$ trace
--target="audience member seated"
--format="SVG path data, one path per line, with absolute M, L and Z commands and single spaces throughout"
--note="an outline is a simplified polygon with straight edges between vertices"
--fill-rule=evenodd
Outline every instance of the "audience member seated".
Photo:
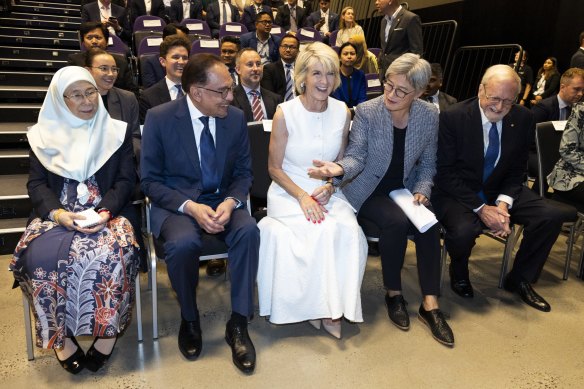
M 579 212 L 584 212 L 584 185 L 581 185 L 584 180 L 584 103 L 574 104 L 574 107 L 563 132 L 559 150 L 560 154 L 560 158 L 547 178 L 548 184 L 554 189 L 553 198 L 573 205 L 577 208 Z
M 183 37 L 175 35 L 170 35 L 165 38 L 160 46 L 160 55 L 159 59 L 161 64 L 165 70 L 165 77 L 152 86 L 143 91 L 140 97 L 140 123 L 144 123 L 147 111 L 151 108 L 173 100 L 184 95 L 181 78 L 183 74 L 184 67 L 189 59 L 189 54 L 191 45 L 189 40 Z
M 533 93 L 533 98 L 530 104 L 535 105 L 540 101 L 558 92 L 560 81 L 560 75 L 557 69 L 557 59 L 554 57 L 548 57 L 541 68 L 540 68 L 536 77 L 536 87 Z
M 519 105 L 529 106 L 530 104 L 529 98 L 532 91 L 534 79 L 533 72 L 532 68 L 526 62 L 528 58 L 528 54 L 526 50 L 523 50 L 523 55 L 521 61 L 519 61 L 520 52 L 518 50 L 515 55 L 514 64 L 511 66 L 515 69 L 521 80 L 521 90 L 519 94 Z
M 258 15 L 255 23 L 257 27 L 254 31 L 243 34 L 240 38 L 241 48 L 251 48 L 259 53 L 263 66 L 267 63 L 278 61 L 280 57 L 278 49 L 279 47 L 281 38 L 270 34 L 273 21 L 271 12 L 260 12 Z
M 107 50 L 107 44 L 109 37 L 109 32 L 105 25 L 100 22 L 85 22 L 80 25 L 79 32 L 85 50 L 92 48 L 99 48 L 103 50 Z M 116 61 L 116 65 L 119 69 L 119 75 L 116 81 L 115 86 L 119 88 L 131 91 L 135 93 L 139 90 L 134 82 L 131 70 L 125 57 L 119 54 L 113 53 L 112 55 Z M 85 52 L 69 54 L 67 65 L 85 66 Z
M 550 304 L 533 289 L 532 284 L 536 282 L 566 218 L 575 218 L 575 209 L 549 203 L 523 184 L 529 147 L 534 137 L 535 121 L 531 112 L 526 108 L 514 103 L 521 88 L 521 78 L 507 65 L 495 65 L 486 70 L 479 87 L 478 96 L 458 103 L 441 113 L 437 157 L 437 171 L 432 203 L 436 210 L 438 219 L 446 230 L 445 244 L 451 259 L 450 268 L 450 281 L 452 290 L 461 297 L 472 298 L 474 293 L 470 280 L 468 265 L 470 255 L 476 239 L 485 229 L 502 238 L 508 237 L 513 223 L 524 226 L 523 237 L 511 269 L 504 281 L 504 290 L 517 293 L 526 304 L 541 311 L 550 312 Z
M 339 25 L 339 29 L 337 35 L 336 42 L 334 42 L 334 46 L 340 46 L 344 43 L 349 41 L 350 38 L 356 35 L 365 35 L 365 34 L 361 26 L 356 23 L 354 13 L 354 9 L 350 6 L 344 8 L 341 12 Z
M 140 16 L 150 15 L 159 17 L 163 19 L 166 17 L 166 13 L 165 6 L 163 0 L 131 0 L 130 5 L 130 24 L 131 28 L 133 28 L 135 20 Z
M 356 48 L 351 42 L 345 42 L 341 47 L 339 52 L 340 64 L 340 75 L 341 85 L 330 95 L 336 99 L 345 102 L 348 108 L 352 108 L 361 103 L 367 100 L 367 96 L 366 92 L 367 86 L 365 75 L 362 71 L 354 68 L 354 64 L 356 57 Z
M 277 107 L 283 101 L 282 97 L 264 88 L 259 87 L 263 74 L 263 67 L 259 54 L 251 48 L 244 48 L 237 54 L 236 61 L 236 69 L 240 79 L 240 84 L 235 87 L 231 104 L 243 110 L 247 122 L 261 121 L 265 119 L 272 120 Z
M 286 35 L 281 40 L 279 49 L 280 59 L 279 61 L 265 65 L 263 72 L 263 77 L 261 83 L 263 87 L 281 96 L 286 101 L 291 100 L 296 94 L 294 86 L 294 75 L 295 61 L 298 54 L 300 45 L 298 39 L 292 35 Z
M 233 80 L 234 84 L 239 84 L 238 76 L 235 68 L 236 66 L 236 56 L 239 51 L 241 47 L 240 40 L 238 37 L 228 35 L 222 38 L 220 48 L 220 56 L 222 61 L 228 68 L 230 74 Z
M 170 19 L 172 23 L 181 23 L 185 19 L 196 19 L 203 20 L 203 6 L 200 0 L 172 0 L 170 4 L 169 15 Z
M 142 190 L 152 200 L 151 223 L 153 235 L 164 241 L 165 259 L 171 284 L 179 300 L 181 313 L 181 323 L 178 335 L 179 350 L 189 360 L 197 359 L 203 347 L 200 316 L 197 306 L 197 289 L 203 230 L 224 241 L 228 247 L 232 313 L 225 330 L 225 339 L 231 350 L 233 363 L 244 373 L 253 373 L 256 363 L 256 351 L 247 331 L 247 323 L 254 314 L 254 300 L 258 258 L 259 232 L 256 223 L 245 207 L 252 181 L 251 161 L 246 122 L 242 111 L 229 105 L 233 97 L 233 84 L 227 69 L 217 56 L 210 54 L 194 54 L 185 67 L 182 79 L 186 96 L 152 109 L 147 116 L 143 134 L 142 171 Z
M 111 118 L 104 107 L 93 79 L 87 70 L 77 66 L 68 66 L 57 71 L 51 81 L 37 123 L 29 129 L 27 136 L 31 147 L 29 180 L 27 186 L 33 209 L 33 216 L 17 246 L 10 267 L 18 284 L 29 300 L 35 319 L 36 343 L 38 347 L 53 349 L 60 364 L 69 373 L 76 374 L 85 368 L 95 372 L 103 367 L 113 351 L 117 338 L 130 324 L 135 293 L 135 280 L 139 263 L 138 250 L 133 228 L 126 218 L 126 212 L 133 211 L 130 202 L 136 181 L 130 129 L 126 123 Z M 85 354 L 76 341 L 77 335 L 95 338 L 91 346 Z M 85 218 L 80 212 L 95 209 L 95 223 L 81 224 Z
M 268 12 L 273 18 L 272 10 L 270 6 L 263 4 L 263 0 L 252 0 L 250 5 L 244 8 L 243 14 L 241 19 L 241 23 L 244 24 L 249 32 L 252 32 L 256 30 L 256 20 L 260 13 Z
M 345 104 L 328 96 L 340 84 L 338 57 L 333 49 L 321 42 L 309 44 L 299 55 L 296 64 L 295 84 L 300 93 L 297 97 L 280 105 L 274 117 L 269 150 L 268 170 L 273 181 L 268 191 L 267 216 L 258 223 L 261 237 L 257 283 L 261 316 L 268 316 L 271 323 L 280 324 L 308 321 L 318 330 L 324 324 L 324 329 L 334 337 L 341 339 L 341 322 L 343 317 L 352 322 L 363 322 L 360 290 L 367 259 L 367 242 L 352 209 L 341 191 L 336 191 L 330 181 L 305 174 L 315 159 L 336 160 L 342 158 L 347 141 L 351 116 Z
M 422 234 L 406 216 L 403 210 L 388 194 L 393 191 L 406 188 L 412 193 L 415 206 L 430 206 L 430 198 L 436 166 L 436 155 L 438 124 L 438 112 L 435 107 L 418 99 L 426 88 L 431 72 L 429 63 L 415 54 L 407 53 L 394 60 L 385 74 L 384 95 L 357 106 L 348 145 L 343 157 L 335 162 L 314 161 L 315 168 L 308 173 L 335 177 L 362 222 L 376 226 L 379 230 L 379 249 L 381 257 L 383 282 L 386 291 L 385 300 L 389 318 L 400 330 L 408 330 L 410 326 L 409 315 L 402 292 L 401 274 L 409 235 L 413 235 L 416 248 L 418 275 L 423 297 L 417 316 L 431 331 L 433 337 L 439 342 L 448 346 L 454 346 L 454 336 L 437 302 L 440 291 L 440 243 L 439 226 L 435 224 Z
M 440 90 L 443 82 L 443 72 L 440 63 L 431 63 L 431 75 L 427 86 L 421 98 L 434 104 L 438 108 L 439 112 L 456 103 L 457 103 L 457 99 Z
M 330 0 L 320 0 L 319 3 L 320 10 L 315 11 L 308 16 L 306 23 L 307 27 L 312 27 L 319 31 L 323 38 L 323 42 L 329 44 L 329 39 L 331 32 L 338 30 L 339 26 L 339 15 L 331 11 L 330 10 Z
M 141 64 L 140 68 L 141 70 L 141 79 L 143 88 L 148 88 L 164 78 L 166 73 L 165 68 L 162 66 L 159 55 L 147 55 L 140 58 Z M 165 27 L 162 34 L 163 39 L 171 35 L 177 35 L 188 39 L 189 31 L 187 27 L 173 23 L 169 23 Z
M 229 22 L 240 22 L 240 15 L 238 9 L 227 0 L 219 0 L 209 4 L 206 10 L 206 20 L 211 30 L 212 36 L 213 38 L 217 38 L 220 30 L 220 26 Z
M 379 70 L 376 56 L 368 50 L 366 42 L 364 35 L 359 34 L 351 37 L 349 40 L 354 46 L 356 49 L 356 59 L 354 67 L 362 71 L 366 74 L 378 74 Z
M 287 32 L 296 33 L 298 29 L 302 28 L 306 25 L 307 15 L 306 10 L 298 5 L 298 0 L 287 0 L 287 3 L 277 8 L 277 13 L 275 19 L 275 24 L 282 27 L 283 30 Z
M 580 33 L 579 38 L 580 45 L 579 49 L 575 52 L 571 58 L 570 65 L 570 67 L 577 67 L 583 69 L 584 69 L 584 31 Z
M 81 22 L 101 22 L 108 30 L 112 34 L 117 36 L 127 43 L 131 43 L 131 37 L 132 31 L 125 8 L 111 3 L 111 0 L 98 0 L 94 2 L 86 4 L 81 8 Z
M 562 74 L 560 81 L 560 88 L 558 93 L 542 100 L 531 109 L 534 114 L 536 119 L 536 123 L 549 121 L 566 120 L 570 117 L 571 110 L 573 105 L 581 101 L 584 93 L 584 69 L 576 68 L 571 68 Z

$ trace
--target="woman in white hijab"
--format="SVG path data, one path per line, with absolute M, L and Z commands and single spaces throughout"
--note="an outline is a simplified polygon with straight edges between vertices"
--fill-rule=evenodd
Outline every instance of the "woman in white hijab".
M 28 297 L 34 310 L 37 346 L 54 350 L 62 367 L 73 375 L 85 368 L 96 371 L 103 366 L 111 354 L 119 333 L 126 328 L 130 320 L 134 296 L 134 285 L 138 264 L 137 247 L 133 229 L 123 214 L 130 211 L 130 200 L 136 181 L 131 136 L 127 123 L 111 118 L 104 107 L 94 80 L 88 71 L 80 67 L 71 66 L 59 70 L 53 77 L 39 115 L 38 123 L 28 130 L 30 148 L 30 174 L 27 186 L 33 209 L 30 223 L 18 244 L 10 267 L 17 282 Z M 93 336 L 95 340 L 85 355 L 74 336 Z M 93 208 L 97 214 L 93 224 L 83 227 L 79 225 L 85 218 L 78 213 Z

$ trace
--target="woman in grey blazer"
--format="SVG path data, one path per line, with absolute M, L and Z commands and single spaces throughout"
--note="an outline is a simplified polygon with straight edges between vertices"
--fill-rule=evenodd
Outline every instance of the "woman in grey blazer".
M 387 290 L 385 298 L 390 320 L 400 329 L 408 331 L 410 323 L 405 301 L 402 295 L 401 273 L 409 235 L 413 235 L 416 246 L 419 280 L 424 297 L 419 309 L 419 317 L 430 329 L 434 338 L 447 346 L 454 346 L 454 336 L 438 306 L 438 298 L 440 283 L 440 247 L 438 226 L 434 225 L 424 233 L 418 231 L 388 194 L 395 189 L 408 188 L 413 195 L 415 203 L 428 206 L 435 172 L 438 124 L 438 112 L 435 106 L 418 99 L 425 89 L 431 74 L 429 63 L 415 54 L 407 53 L 395 60 L 386 71 L 384 95 L 357 106 L 347 149 L 343 158 L 335 162 L 315 161 L 315 169 L 308 170 L 311 175 L 335 177 L 347 199 L 357 211 L 360 224 L 366 229 L 376 230 L 378 234 L 384 285 Z

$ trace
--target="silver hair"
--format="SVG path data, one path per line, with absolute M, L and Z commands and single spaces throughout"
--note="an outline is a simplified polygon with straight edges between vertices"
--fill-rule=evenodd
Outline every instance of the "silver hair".
M 386 81 L 390 75 L 404 75 L 408 81 L 417 92 L 425 90 L 431 76 L 431 67 L 428 61 L 422 59 L 419 55 L 411 53 L 407 53 L 402 55 L 393 61 L 388 68 L 385 74 Z
M 495 77 L 502 79 L 510 79 L 516 82 L 517 86 L 517 95 L 521 90 L 521 80 L 519 76 L 510 66 L 502 64 L 498 64 L 490 67 L 486 70 L 481 80 L 481 84 L 484 85 L 488 84 L 491 79 Z

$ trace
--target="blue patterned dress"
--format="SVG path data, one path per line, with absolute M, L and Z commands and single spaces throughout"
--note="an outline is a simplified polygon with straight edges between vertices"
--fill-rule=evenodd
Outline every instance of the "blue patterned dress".
M 29 299 L 34 311 L 37 347 L 45 348 L 62 348 L 65 337 L 86 335 L 112 337 L 123 331 L 130 321 L 135 292 L 135 281 L 139 259 L 137 255 L 138 247 L 132 227 L 126 218 L 119 216 L 108 221 L 102 230 L 90 235 L 68 230 L 49 220 L 35 219 L 28 225 L 16 248 L 10 267 L 16 280 Z M 85 182 L 89 191 L 89 197 L 83 205 L 77 197 L 77 181 L 66 179 L 59 199 L 64 208 L 73 212 L 95 207 L 101 200 L 101 195 L 93 175 Z

